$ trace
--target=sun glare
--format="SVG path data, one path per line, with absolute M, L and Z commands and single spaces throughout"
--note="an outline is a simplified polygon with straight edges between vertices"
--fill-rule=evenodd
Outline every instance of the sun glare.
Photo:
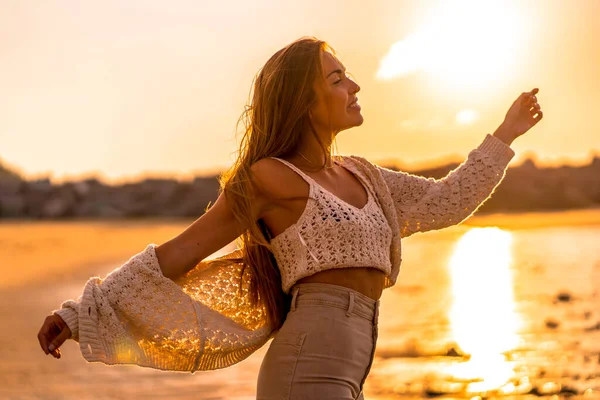
M 506 82 L 518 59 L 517 52 L 526 46 L 525 26 L 524 15 L 519 14 L 516 6 L 506 1 L 490 1 L 459 0 L 450 2 L 440 2 L 420 25 L 419 29 L 393 45 L 380 63 L 376 78 L 384 80 L 398 77 L 421 71 L 425 72 L 431 85 L 438 89 L 441 85 L 452 90 L 489 90 L 491 86 L 499 87 Z
M 477 120 L 479 116 L 477 112 L 475 110 L 465 109 L 467 110 L 462 110 L 457 114 L 456 118 L 456 122 L 459 124 L 464 125 L 468 125 L 473 123 Z
M 452 365 L 448 372 L 458 379 L 473 380 L 466 389 L 471 392 L 481 392 L 500 388 L 513 376 L 513 366 L 505 357 L 503 353 L 517 347 L 520 319 L 515 310 L 511 269 L 512 258 L 510 249 L 512 240 L 511 233 L 495 228 L 474 228 L 465 234 L 459 241 L 449 263 L 450 273 L 452 281 L 453 303 L 449 315 L 454 339 L 460 349 L 470 356 L 470 360 Z

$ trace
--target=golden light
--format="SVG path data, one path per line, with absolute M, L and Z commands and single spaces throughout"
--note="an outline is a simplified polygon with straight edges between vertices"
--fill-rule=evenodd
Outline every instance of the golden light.
M 456 122 L 459 124 L 466 125 L 474 123 L 477 119 L 478 119 L 479 115 L 475 110 L 466 109 L 468 110 L 462 110 L 457 114 L 456 118 Z
M 527 22 L 523 13 L 519 13 L 517 3 L 497 0 L 493 1 L 457 0 L 450 2 L 440 2 L 437 7 L 433 7 L 420 24 L 419 29 L 393 45 L 381 61 L 376 75 L 376 79 L 390 79 L 420 71 L 427 72 L 430 84 L 438 89 L 442 86 L 453 91 L 487 91 L 491 88 L 501 88 L 515 68 L 519 52 L 526 49 L 528 38 L 526 34 Z
M 502 387 L 513 376 L 513 366 L 502 353 L 514 349 L 518 344 L 517 332 L 521 322 L 515 311 L 511 270 L 512 259 L 511 254 L 512 235 L 508 232 L 495 228 L 473 228 L 459 240 L 449 263 L 453 301 L 449 314 L 452 330 L 453 339 L 463 351 L 471 356 L 469 360 L 450 366 L 448 372 L 456 378 L 475 381 L 469 385 L 467 390 L 471 392 L 481 392 Z

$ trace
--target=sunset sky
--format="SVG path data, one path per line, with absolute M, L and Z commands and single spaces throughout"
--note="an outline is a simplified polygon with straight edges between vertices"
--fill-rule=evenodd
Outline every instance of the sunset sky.
M 341 132 L 337 139 L 339 153 L 360 155 L 381 164 L 393 159 L 407 169 L 461 160 L 501 123 L 510 105 L 523 92 L 539 87 L 538 100 L 545 114 L 541 123 L 511 144 L 517 155 L 510 165 L 517 165 L 534 154 L 540 165 L 581 164 L 600 154 L 600 44 L 600 0 L 402 1 L 398 0 L 302 1 L 257 0 L 253 1 L 143 0 L 84 2 L 18 0 L 0 2 L 0 160 L 29 178 L 50 177 L 55 182 L 93 175 L 107 182 L 133 180 L 144 174 L 181 177 L 218 171 L 232 164 L 238 146 L 234 128 L 249 94 L 252 78 L 274 52 L 301 36 L 315 36 L 329 42 L 362 88 L 358 95 L 365 121 L 361 127 Z

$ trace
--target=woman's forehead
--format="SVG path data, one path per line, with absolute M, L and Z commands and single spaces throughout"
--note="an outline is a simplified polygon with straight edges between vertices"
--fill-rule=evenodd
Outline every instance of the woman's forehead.
M 329 76 L 330 73 L 336 70 L 340 70 L 344 71 L 346 69 L 341 62 L 334 56 L 328 52 L 324 52 L 322 60 L 323 72 L 325 77 Z

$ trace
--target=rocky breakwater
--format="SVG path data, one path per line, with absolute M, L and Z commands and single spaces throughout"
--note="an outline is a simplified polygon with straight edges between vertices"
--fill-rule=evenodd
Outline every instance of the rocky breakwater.
M 208 204 L 217 200 L 219 186 L 216 176 L 196 177 L 192 182 L 181 182 L 174 179 L 147 179 L 140 182 L 111 186 L 94 179 L 71 182 L 55 185 L 48 179 L 26 181 L 17 174 L 4 168 L 0 165 L 0 218 L 48 219 L 71 218 L 124 218 L 147 217 L 197 217 L 203 214 Z M 596 208 L 600 207 L 600 157 L 595 156 L 588 165 L 539 168 L 530 158 L 519 165 L 509 168 L 504 179 L 492 195 L 478 210 L 478 214 L 502 212 L 524 212 Z M 441 179 L 453 171 L 460 164 L 452 163 L 437 168 L 406 172 L 421 176 Z M 391 169 L 398 169 L 393 166 L 386 166 Z
M 219 186 L 216 177 L 198 177 L 190 182 L 181 182 L 169 179 L 148 179 L 138 182 L 119 185 L 107 185 L 95 179 L 91 179 L 54 185 L 47 179 L 25 181 L 14 175 L 0 175 L 0 218 L 31 219 L 116 218 L 165 217 L 197 217 L 203 214 L 208 204 L 217 200 Z

